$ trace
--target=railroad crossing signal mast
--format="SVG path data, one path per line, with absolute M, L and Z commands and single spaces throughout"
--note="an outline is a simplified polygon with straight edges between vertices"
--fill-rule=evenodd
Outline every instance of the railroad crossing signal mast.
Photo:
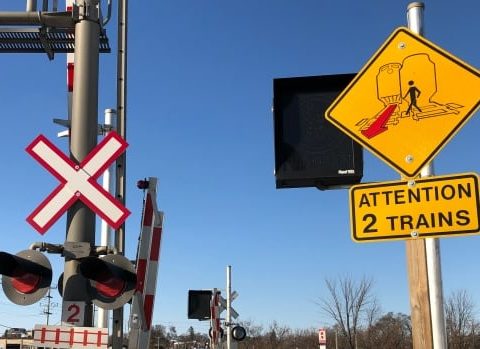
M 100 16 L 100 0 L 77 0 L 72 4 L 71 0 L 66 0 L 66 4 L 71 6 L 71 10 L 62 12 L 57 10 L 57 1 L 53 1 L 52 12 L 48 12 L 48 1 L 43 1 L 42 11 L 37 11 L 37 0 L 27 0 L 26 12 L 0 12 L 0 26 L 16 26 L 7 28 L 0 28 L 0 52 L 17 53 L 46 53 L 49 59 L 53 59 L 55 53 L 74 53 L 75 70 L 72 65 L 74 86 L 71 96 L 71 110 L 68 121 L 70 141 L 70 160 L 77 165 L 83 162 L 97 145 L 99 53 L 111 51 L 102 25 L 106 23 Z M 83 315 L 76 326 L 93 326 L 91 294 L 98 298 L 108 296 L 114 300 L 104 302 L 118 307 L 113 314 L 113 331 L 112 346 L 120 349 L 123 339 L 123 294 L 136 283 L 135 272 L 131 270 L 130 262 L 123 257 L 124 249 L 124 223 L 117 226 L 115 246 L 117 254 L 114 259 L 110 260 L 109 251 L 103 251 L 107 256 L 102 259 L 97 258 L 93 252 L 95 245 L 95 214 L 83 200 L 76 200 L 68 210 L 66 238 L 64 245 L 41 244 L 40 250 L 58 253 L 65 253 L 65 264 L 62 284 L 64 307 L 66 302 L 73 303 Z M 0 259 L 9 262 L 1 271 L 4 276 L 6 284 L 12 286 L 12 295 L 10 299 L 18 304 L 26 304 L 43 295 L 43 291 L 51 281 L 51 269 L 38 254 L 35 246 L 26 255 L 20 254 L 16 255 L 2 254 Z M 126 139 L 126 64 L 127 0 L 118 0 L 118 32 L 117 83 L 117 131 L 122 139 Z M 125 202 L 125 154 L 120 154 L 117 164 L 116 197 L 122 206 Z M 91 266 L 99 267 L 103 274 L 92 273 Z M 108 5 L 108 21 L 111 11 L 111 1 Z M 16 296 L 17 291 L 28 296 Z M 78 196 L 82 195 L 81 191 L 77 191 Z
M 70 122 L 70 158 L 79 163 L 93 150 L 97 143 L 98 105 L 98 84 L 99 56 L 98 47 L 100 30 L 98 8 L 99 0 L 82 0 L 77 8 L 79 12 L 78 21 L 75 25 L 75 62 L 74 79 L 75 85 L 72 97 L 72 113 Z M 83 326 L 93 326 L 93 310 L 92 305 L 86 297 L 87 293 L 87 283 L 85 278 L 81 276 L 78 271 L 80 266 L 78 260 L 66 258 L 65 263 L 63 285 L 63 301 L 77 302 L 84 312 Z M 67 225 L 66 242 L 95 244 L 95 214 L 82 202 L 76 201 L 67 212 Z

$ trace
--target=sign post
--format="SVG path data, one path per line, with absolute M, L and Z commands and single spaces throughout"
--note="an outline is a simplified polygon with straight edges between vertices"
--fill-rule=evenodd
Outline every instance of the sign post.
M 412 327 L 412 336 L 414 348 L 447 348 L 447 343 L 444 310 L 443 288 L 441 275 L 440 244 L 439 239 L 428 239 L 406 241 L 407 266 L 409 281 Z M 411 3 L 407 10 L 407 20 L 410 29 L 419 35 L 423 35 L 423 23 L 424 3 Z M 421 170 L 421 177 L 429 177 L 434 175 L 433 161 L 425 165 Z M 478 107 L 478 103 L 472 110 Z
M 420 2 L 409 3 L 407 11 L 408 28 L 396 29 L 392 34 L 347 87 L 337 98 L 326 112 L 327 119 L 383 160 L 408 179 L 434 176 L 433 159 L 445 145 L 480 107 L 480 71 L 457 58 L 422 37 L 424 4 Z M 446 348 L 446 340 L 440 260 L 440 248 L 438 239 L 427 238 L 407 240 L 407 261 L 409 276 L 411 310 L 414 348 Z M 455 229 L 464 222 L 458 221 L 451 225 Z M 479 228 L 469 227 L 464 232 L 471 232 Z M 414 228 L 410 233 L 417 234 Z M 374 215 L 365 218 L 372 219 Z

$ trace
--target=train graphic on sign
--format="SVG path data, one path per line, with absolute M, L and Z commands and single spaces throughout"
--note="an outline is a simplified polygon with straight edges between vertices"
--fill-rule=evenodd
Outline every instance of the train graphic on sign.
M 437 77 L 435 64 L 426 53 L 420 53 L 407 56 L 401 63 L 393 62 L 381 66 L 376 77 L 377 97 L 385 107 L 372 117 L 365 117 L 359 120 L 356 125 L 365 137 L 372 138 L 388 130 L 388 126 L 396 126 L 403 118 L 410 118 L 416 121 L 428 118 L 460 114 L 458 110 L 464 106 L 454 102 L 443 103 L 435 99 L 437 91 Z

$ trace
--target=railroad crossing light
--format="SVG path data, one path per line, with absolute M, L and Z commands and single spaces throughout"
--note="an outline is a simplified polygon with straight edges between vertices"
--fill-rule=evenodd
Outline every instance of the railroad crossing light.
M 188 295 L 188 319 L 207 320 L 211 318 L 210 304 L 212 296 L 212 290 L 189 290 Z
M 219 339 L 223 339 L 224 337 L 224 330 L 221 326 L 219 329 Z M 209 330 L 208 334 L 210 338 L 213 338 L 213 330 L 211 326 L 209 329 Z
M 30 305 L 38 301 L 46 295 L 50 286 L 52 278 L 52 270 L 50 262 L 41 252 L 33 250 L 25 250 L 14 255 L 4 252 L 0 252 L 0 274 L 2 274 L 2 286 L 5 294 L 9 300 L 18 305 Z
M 237 341 L 241 341 L 245 339 L 246 335 L 246 331 L 244 327 L 240 326 L 237 325 L 232 328 L 231 331 L 232 338 Z
M 93 303 L 102 308 L 110 310 L 120 308 L 131 299 L 136 290 L 137 278 L 133 265 L 128 259 L 121 255 L 107 255 L 101 258 L 95 257 L 86 257 L 81 260 L 80 269 L 81 274 L 89 280 L 89 284 L 88 291 Z

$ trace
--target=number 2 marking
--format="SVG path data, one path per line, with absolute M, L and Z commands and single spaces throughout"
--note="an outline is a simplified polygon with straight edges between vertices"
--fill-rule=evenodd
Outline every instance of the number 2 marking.
M 80 307 L 76 304 L 72 304 L 66 309 L 70 312 L 73 310 L 72 314 L 67 318 L 67 322 L 70 323 L 76 323 L 80 321 L 80 319 L 75 317 L 80 313 Z
M 363 233 L 373 233 L 378 232 L 378 229 L 372 227 L 375 225 L 375 224 L 377 220 L 376 216 L 373 214 L 366 214 L 365 216 L 364 214 L 363 220 L 364 222 L 369 221 L 364 229 Z

